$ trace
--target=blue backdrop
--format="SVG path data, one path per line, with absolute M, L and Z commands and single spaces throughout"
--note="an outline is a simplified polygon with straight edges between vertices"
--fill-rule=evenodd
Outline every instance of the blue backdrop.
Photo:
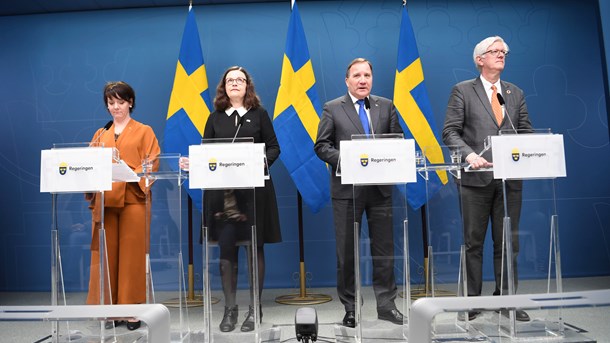
M 133 117 L 152 126 L 161 141 L 187 7 L 175 7 L 0 17 L 0 41 L 4 47 L 0 57 L 0 119 L 0 178 L 4 187 L 0 199 L 0 290 L 50 290 L 50 261 L 51 195 L 39 193 L 40 151 L 58 143 L 89 141 L 94 131 L 109 120 L 100 92 L 107 80 L 126 80 L 137 90 L 137 108 Z M 565 276 L 610 275 L 610 154 L 605 63 L 598 1 L 539 0 L 535 1 L 497 1 L 477 0 L 443 1 L 408 1 L 436 123 L 442 124 L 450 90 L 456 82 L 478 76 L 471 57 L 474 45 L 486 36 L 501 35 L 512 49 L 503 78 L 520 86 L 525 92 L 533 124 L 564 134 L 568 177 L 556 182 Z M 299 4 L 322 103 L 345 93 L 344 75 L 346 66 L 354 57 L 364 56 L 374 62 L 374 93 L 391 99 L 393 94 L 401 0 L 384 1 L 304 1 Z M 272 113 L 279 82 L 290 7 L 287 2 L 195 7 L 210 86 L 213 90 L 224 69 L 232 65 L 242 65 L 250 71 L 265 107 Z M 299 268 L 296 189 L 280 161 L 271 169 L 277 191 L 284 242 L 266 247 L 267 263 L 266 287 L 294 287 L 293 273 Z M 313 286 L 335 285 L 334 236 L 330 204 L 316 215 L 304 209 L 306 262 Z M 420 262 L 422 254 L 419 212 L 409 211 L 412 260 Z M 86 246 L 89 216 L 83 200 L 72 220 L 81 229 L 70 238 Z M 603 15 L 605 25 L 610 21 L 606 4 Z

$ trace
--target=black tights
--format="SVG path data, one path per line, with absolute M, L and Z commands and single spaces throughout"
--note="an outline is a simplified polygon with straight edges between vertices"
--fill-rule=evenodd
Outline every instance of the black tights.
M 238 273 L 238 256 L 239 248 L 236 244 L 238 241 L 249 240 L 250 232 L 250 228 L 243 224 L 227 221 L 220 231 L 218 243 L 220 248 L 220 262 L 219 264 L 222 284 L 226 307 L 232 307 L 236 305 L 236 297 Z M 258 290 L 259 300 L 262 293 L 265 271 L 264 247 L 260 245 L 257 249 L 258 277 Z M 252 263 L 248 263 L 249 271 L 249 275 L 252 276 Z M 251 256 L 250 246 L 248 246 L 247 252 L 249 261 Z M 250 295 L 251 305 L 253 302 L 253 293 L 251 290 Z M 249 282 L 252 287 L 252 280 L 250 276 Z

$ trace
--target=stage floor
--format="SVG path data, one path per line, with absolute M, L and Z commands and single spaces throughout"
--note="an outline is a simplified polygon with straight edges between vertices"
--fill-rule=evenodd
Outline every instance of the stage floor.
M 294 327 L 295 312 L 300 306 L 279 304 L 275 302 L 276 297 L 299 291 L 292 289 L 265 289 L 262 296 L 263 315 L 262 330 L 272 331 L 272 341 L 281 342 L 297 342 Z M 598 342 L 610 342 L 610 306 L 599 308 L 586 308 L 564 309 L 562 315 L 568 331 Z M 354 332 L 343 329 L 340 324 L 344 313 L 343 308 L 338 299 L 334 288 L 315 288 L 307 291 L 330 295 L 334 300 L 323 304 L 307 306 L 315 308 L 319 324 L 318 333 L 318 342 L 349 342 L 354 340 L 348 336 Z M 0 342 L 50 342 L 51 322 L 12 322 L 0 322 Z M 247 309 L 247 299 L 239 298 L 240 311 L 236 330 L 230 333 L 221 333 L 217 328 L 222 316 L 223 306 L 222 301 L 212 306 L 213 315 L 212 326 L 215 342 L 248 342 L 253 340 L 252 334 L 242 334 L 239 330 Z M 0 296 L 0 306 L 17 306 L 50 305 L 51 299 L 50 292 L 2 292 Z M 374 297 L 371 289 L 367 287 L 362 290 L 364 301 L 362 309 L 363 327 L 374 328 L 389 332 L 400 332 L 400 327 L 386 322 L 377 321 Z M 563 283 L 564 292 L 570 292 L 601 289 L 610 289 L 610 277 L 605 277 L 565 279 Z M 188 307 L 188 319 L 183 315 L 183 328 L 190 332 L 190 342 L 201 341 L 203 325 L 203 306 Z M 76 341 L 90 341 L 77 339 L 99 329 L 99 322 L 72 322 L 69 329 Z M 546 280 L 520 281 L 518 294 L 546 292 Z M 116 329 L 121 342 L 137 341 L 138 332 L 129 332 L 123 325 Z M 66 293 L 66 303 L 84 305 L 86 293 Z M 180 318 L 178 308 L 170 308 L 172 323 L 172 330 L 180 331 Z M 174 292 L 158 292 L 155 299 L 159 304 L 176 297 Z M 489 312 L 471 322 L 484 328 L 486 322 L 493 319 L 494 313 Z M 439 325 L 455 323 L 455 315 L 444 314 L 436 319 Z M 399 341 L 389 336 L 385 337 L 369 337 L 371 342 L 388 342 Z M 437 285 L 437 290 L 449 293 L 456 291 L 454 285 Z M 492 294 L 493 284 L 485 282 L 483 294 Z M 527 311 L 533 319 L 544 315 L 543 311 Z M 216 290 L 215 296 L 222 297 L 222 293 Z M 575 341 L 588 341 L 582 338 Z

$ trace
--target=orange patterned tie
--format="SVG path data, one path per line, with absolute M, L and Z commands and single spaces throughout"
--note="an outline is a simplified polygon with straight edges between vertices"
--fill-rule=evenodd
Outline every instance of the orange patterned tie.
M 499 127 L 501 124 L 503 119 L 502 108 L 498 99 L 498 95 L 496 86 L 492 85 L 491 87 L 492 91 L 491 102 L 492 109 L 495 116 L 497 122 Z

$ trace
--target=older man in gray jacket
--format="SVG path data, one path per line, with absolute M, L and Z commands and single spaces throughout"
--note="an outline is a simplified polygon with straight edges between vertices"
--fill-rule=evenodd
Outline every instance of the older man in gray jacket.
M 481 74 L 478 78 L 461 82 L 454 86 L 449 99 L 443 131 L 443 140 L 446 145 L 459 147 L 466 161 L 473 170 L 492 167 L 491 150 L 479 156 L 484 147 L 484 141 L 488 136 L 497 135 L 500 130 L 509 130 L 515 133 L 527 133 L 532 131 L 523 91 L 514 84 L 500 80 L 500 76 L 504 69 L 509 47 L 500 36 L 484 38 L 474 49 L 473 56 L 474 63 Z M 506 294 L 508 287 L 507 275 L 502 276 L 502 253 L 504 205 L 502 180 L 493 180 L 492 172 L 487 171 L 461 173 L 461 180 L 456 180 L 461 194 L 461 205 L 464 224 L 464 243 L 466 247 L 466 260 L 468 291 L 468 296 L 480 296 L 482 289 L 482 276 L 483 246 L 490 217 L 492 230 L 494 267 L 496 286 L 494 295 Z M 516 287 L 517 276 L 516 259 L 519 250 L 518 231 L 522 197 L 522 180 L 506 181 L 508 211 L 512 226 L 514 278 Z M 529 321 L 529 316 L 519 309 L 516 313 L 516 320 Z M 469 320 L 475 319 L 479 312 L 473 311 L 469 313 Z

